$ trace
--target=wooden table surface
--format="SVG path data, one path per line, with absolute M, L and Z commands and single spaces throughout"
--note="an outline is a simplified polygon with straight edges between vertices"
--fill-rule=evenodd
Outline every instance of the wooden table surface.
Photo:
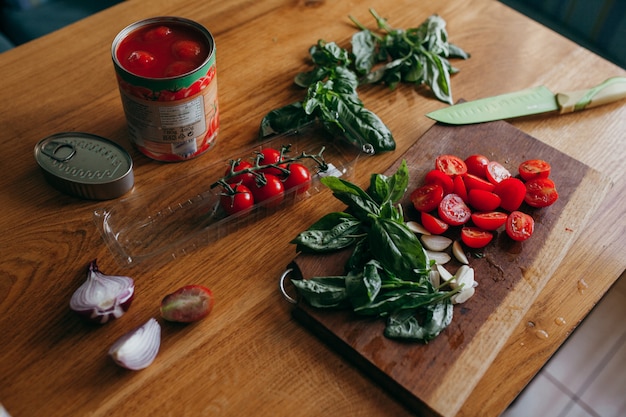
M 0 110 L 0 131 L 2 135 L 0 204 L 0 402 L 12 416 L 106 416 L 139 415 L 176 416 L 299 416 L 336 415 L 349 416 L 412 415 L 405 407 L 291 318 L 291 306 L 282 299 L 277 287 L 278 277 L 296 252 L 289 241 L 314 220 L 342 203 L 309 204 L 268 218 L 161 267 L 118 265 L 97 231 L 92 216 L 100 202 L 82 200 L 61 194 L 46 183 L 33 158 L 33 148 L 40 139 L 60 131 L 85 131 L 113 139 L 131 152 L 135 165 L 135 194 L 146 192 L 188 172 L 227 159 L 234 149 L 254 142 L 261 118 L 270 110 L 302 98 L 302 91 L 291 85 L 294 74 L 308 68 L 308 47 L 321 38 L 346 45 L 355 30 L 347 18 L 351 14 L 371 26 L 368 7 L 372 7 L 397 27 L 414 27 L 435 12 L 447 21 L 450 40 L 472 54 L 468 61 L 454 61 L 460 72 L 452 77 L 453 99 L 474 99 L 544 84 L 554 91 L 586 88 L 625 71 L 495 1 L 475 0 L 336 2 L 320 0 L 266 1 L 131 0 L 35 41 L 0 55 L 0 84 L 5 102 Z M 613 184 L 603 203 L 462 408 L 460 416 L 496 416 L 504 410 L 624 271 L 626 170 L 626 106 L 621 102 L 566 116 L 544 115 L 510 121 L 514 126 L 603 173 Z M 201 157 L 180 164 L 164 164 L 149 160 L 130 146 L 110 56 L 111 41 L 123 27 L 138 20 L 159 15 L 178 15 L 196 20 L 211 31 L 216 39 L 221 128 L 217 147 Z M 211 286 L 217 299 L 210 318 L 189 326 L 164 326 L 161 352 L 151 367 L 135 373 L 118 368 L 105 356 L 109 347 L 120 335 L 158 314 L 158 305 L 163 295 L 188 282 Z M 362 182 L 373 172 L 385 170 L 434 123 L 423 114 L 445 106 L 423 90 L 403 85 L 394 91 L 379 86 L 363 88 L 360 98 L 393 130 L 398 150 L 358 162 L 357 178 Z M 105 273 L 133 276 L 136 282 L 137 299 L 125 317 L 103 326 L 86 325 L 67 308 L 71 294 L 84 281 L 87 265 L 95 257 Z M 536 337 L 538 327 L 549 337 Z

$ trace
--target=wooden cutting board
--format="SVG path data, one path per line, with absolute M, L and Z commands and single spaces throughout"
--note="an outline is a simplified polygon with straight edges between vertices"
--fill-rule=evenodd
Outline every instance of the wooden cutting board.
M 475 153 L 486 155 L 489 159 L 499 161 L 516 174 L 517 164 L 527 159 L 540 158 L 549 161 L 553 167 L 551 177 L 555 181 L 560 198 L 553 206 L 541 209 L 524 208 L 535 218 L 535 234 L 524 243 L 514 243 L 502 232 L 482 251 L 483 257 L 471 257 L 470 264 L 475 270 L 476 280 L 479 284 L 475 296 L 465 303 L 454 307 L 454 317 L 450 326 L 429 344 L 399 342 L 383 337 L 384 319 L 360 318 L 346 311 L 331 311 L 312 308 L 304 302 L 297 303 L 293 311 L 293 316 L 414 411 L 426 416 L 455 416 L 544 286 L 551 277 L 571 245 L 584 229 L 587 220 L 596 210 L 610 185 L 597 171 L 543 143 L 503 121 L 465 126 L 452 126 L 436 124 L 412 145 L 385 173 L 393 174 L 403 159 L 407 161 L 410 172 L 410 186 L 403 203 L 407 219 L 419 219 L 407 198 L 411 190 L 420 185 L 427 171 L 434 167 L 434 158 L 440 154 L 453 154 L 463 158 Z M 288 277 L 297 279 L 328 275 L 343 274 L 343 267 L 349 251 L 327 255 L 299 254 L 288 267 L 294 269 Z M 453 271 L 458 265 L 451 264 L 448 269 Z M 581 279 L 572 275 L 571 280 Z

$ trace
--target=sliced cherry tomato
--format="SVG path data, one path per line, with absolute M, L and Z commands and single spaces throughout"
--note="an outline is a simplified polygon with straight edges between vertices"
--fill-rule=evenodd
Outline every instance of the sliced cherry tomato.
M 251 189 L 255 184 L 255 180 L 256 176 L 252 173 L 248 172 L 234 176 L 228 179 L 227 182 L 231 184 L 241 183 Z M 254 167 L 251 163 L 247 161 L 238 161 L 233 168 L 234 172 L 242 171 Z M 230 174 L 230 167 L 228 167 L 225 172 L 225 176 L 226 175 Z
M 538 178 L 548 178 L 551 171 L 551 165 L 547 161 L 539 159 L 532 159 L 523 162 L 520 164 L 518 170 L 521 178 L 525 181 L 527 181 Z
M 496 184 L 503 180 L 512 176 L 509 170 L 497 161 L 490 161 L 487 166 L 486 171 L 486 176 L 490 183 Z
M 290 172 L 283 181 L 284 189 L 287 190 L 294 188 L 296 188 L 296 193 L 299 194 L 306 192 L 309 188 L 311 183 L 311 175 L 309 169 L 305 166 L 301 164 L 297 163 L 292 163 L 284 167 Z
M 160 306 L 161 315 L 165 320 L 169 321 L 186 323 L 198 321 L 209 315 L 212 310 L 214 303 L 214 298 L 212 290 L 202 285 L 193 284 L 181 287 L 174 292 L 165 296 L 162 300 Z
M 553 204 L 558 198 L 558 193 L 554 182 L 548 178 L 538 178 L 533 180 L 528 181 L 525 186 L 526 190 L 524 201 L 529 205 L 537 208 L 546 207 Z
M 465 162 L 467 166 L 468 173 L 476 176 L 482 178 L 486 178 L 486 168 L 490 160 L 486 156 L 479 154 L 474 154 L 465 159 Z
M 441 185 L 444 191 L 444 195 L 453 192 L 454 186 L 453 178 L 445 173 L 437 169 L 433 169 L 427 173 L 424 180 L 425 184 L 429 184 L 433 183 Z
M 501 198 L 501 202 L 500 206 L 505 210 L 510 211 L 518 210 L 523 201 L 526 194 L 526 186 L 520 179 L 512 177 L 501 180 L 495 187 L 494 192 Z
M 282 181 L 276 176 L 269 174 L 264 174 L 265 180 L 265 184 L 261 184 L 257 183 L 256 186 L 251 189 L 255 202 L 258 203 L 267 202 L 267 207 L 274 207 L 280 204 L 284 198 L 284 187 Z
M 529 238 L 534 233 L 534 219 L 529 215 L 520 211 L 514 211 L 508 215 L 505 229 L 508 236 L 515 241 L 523 241 Z
M 236 184 L 232 186 L 234 193 L 232 193 L 225 191 L 221 196 L 220 203 L 225 212 L 230 215 L 249 209 L 254 205 L 254 198 L 249 188 L 242 184 Z
M 453 193 L 443 197 L 438 207 L 439 218 L 451 226 L 458 226 L 467 222 L 471 216 L 471 211 L 469 208 L 461 198 L 461 197 Z
M 428 212 L 436 209 L 440 203 L 444 195 L 443 188 L 438 184 L 427 184 L 414 190 L 411 194 L 410 199 L 414 207 L 419 211 L 424 212 L 424 211 Z
M 424 228 L 429 232 L 433 234 L 438 235 L 444 233 L 449 227 L 449 225 L 431 214 L 427 212 L 421 212 L 421 222 Z
M 437 157 L 435 161 L 435 168 L 451 176 L 460 175 L 467 173 L 467 167 L 464 161 L 460 158 L 456 156 L 452 155 L 445 154 Z
M 464 180 L 464 176 L 455 176 L 453 180 L 453 192 L 458 195 L 463 199 L 463 201 L 467 202 L 468 198 L 468 193 L 466 185 Z
M 469 173 L 463 176 L 466 187 L 468 191 L 472 189 L 481 189 L 487 191 L 494 191 L 495 185 L 487 180 L 474 175 Z
M 471 248 L 481 248 L 485 246 L 490 243 L 493 238 L 493 234 L 491 232 L 475 227 L 470 227 L 464 226 L 461 231 L 461 239 L 465 245 Z
M 491 231 L 497 229 L 506 223 L 508 216 L 506 213 L 495 211 L 491 211 L 489 212 L 476 212 L 472 213 L 471 218 L 473 223 L 478 227 L 482 229 Z
M 468 204 L 475 209 L 481 211 L 492 211 L 499 207 L 501 203 L 501 198 L 495 193 L 479 189 L 473 189 L 468 192 Z
M 276 149 L 272 148 L 265 148 L 260 151 L 261 157 L 259 161 L 259 165 L 266 165 L 279 164 L 281 161 L 281 156 L 280 152 Z M 260 170 L 261 172 L 277 176 L 282 176 L 283 172 L 277 168 L 270 167 Z

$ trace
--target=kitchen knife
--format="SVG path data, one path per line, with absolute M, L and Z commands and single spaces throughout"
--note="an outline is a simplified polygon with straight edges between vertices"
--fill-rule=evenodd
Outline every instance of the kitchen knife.
M 594 87 L 589 89 L 571 92 L 566 92 L 554 94 L 550 90 L 543 86 L 527 89 L 520 91 L 457 104 L 425 114 L 430 118 L 440 122 L 456 125 L 478 123 L 530 115 L 559 110 L 561 114 L 573 112 L 605 104 L 626 98 L 626 77 L 613 77 Z

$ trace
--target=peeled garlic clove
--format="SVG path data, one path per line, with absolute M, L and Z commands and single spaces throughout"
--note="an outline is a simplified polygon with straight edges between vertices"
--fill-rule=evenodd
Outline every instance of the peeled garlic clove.
M 473 282 L 474 284 L 474 269 L 466 265 L 462 265 L 457 271 L 455 275 L 453 280 L 450 282 L 450 286 L 454 289 L 459 288 L 457 287 L 463 286 L 463 289 L 472 288 L 474 287 Z
M 429 279 L 432 285 L 436 288 L 440 286 L 441 282 L 441 280 L 439 272 L 436 270 L 433 270 L 429 271 Z
M 451 297 L 451 300 L 453 304 L 460 304 L 465 302 L 475 294 L 475 290 L 473 287 L 469 287 L 461 290 L 459 293 L 455 294 Z
M 456 259 L 460 262 L 467 265 L 469 262 L 467 257 L 460 242 L 458 241 L 454 241 L 453 244 L 452 248 L 452 252 Z
M 161 328 L 156 319 L 151 318 L 143 325 L 125 334 L 114 343 L 109 350 L 108 353 L 118 365 L 131 370 L 140 370 L 145 368 L 151 364 L 157 356 L 160 346 L 161 332 Z
M 132 278 L 124 276 L 120 276 L 106 275 L 99 270 L 95 259 L 89 264 L 89 267 L 86 281 L 72 295 L 69 305 L 72 310 L 84 316 L 93 321 L 100 323 L 105 323 L 111 319 L 118 318 L 122 316 L 129 308 L 134 296 L 134 282 Z
M 421 237 L 421 240 L 426 249 L 434 251 L 443 251 L 447 248 L 452 244 L 452 239 L 448 238 L 444 236 L 436 235 L 426 235 Z
M 444 282 L 450 281 L 453 277 L 453 276 L 446 268 L 439 264 L 438 265 L 437 263 L 436 268 L 439 273 L 441 281 Z
M 451 260 L 451 259 L 450 255 L 445 252 L 441 252 L 426 250 L 427 255 L 429 259 L 434 260 L 436 264 L 440 264 L 441 265 L 445 264 Z
M 431 233 L 426 230 L 421 224 L 414 221 L 409 221 L 407 222 L 406 223 L 407 227 L 413 232 L 417 234 L 424 235 L 431 235 Z

